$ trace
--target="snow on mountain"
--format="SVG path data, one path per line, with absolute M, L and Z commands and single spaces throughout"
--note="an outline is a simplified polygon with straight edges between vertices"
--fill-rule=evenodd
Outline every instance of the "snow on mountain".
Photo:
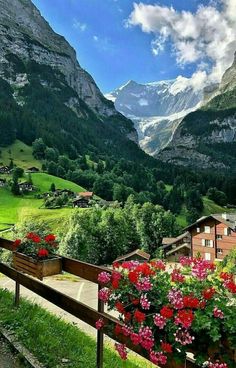
M 156 154 L 164 147 L 168 144 L 176 128 L 185 115 L 199 107 L 203 97 L 203 91 L 193 85 L 192 80 L 181 76 L 174 79 L 142 84 L 137 83 L 131 80 L 124 85 L 118 88 L 113 92 L 109 93 L 105 97 L 113 101 L 117 110 L 134 121 L 135 127 L 138 133 L 140 146 L 148 153 L 152 155 Z

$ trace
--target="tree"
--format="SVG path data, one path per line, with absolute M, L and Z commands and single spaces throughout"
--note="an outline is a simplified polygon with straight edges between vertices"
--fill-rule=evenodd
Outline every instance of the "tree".
M 18 177 L 13 177 L 13 181 L 11 187 L 11 192 L 15 195 L 20 195 L 20 191 L 18 181 Z
M 17 167 L 15 168 L 14 168 L 12 173 L 13 179 L 13 180 L 16 179 L 14 180 L 18 179 L 17 180 L 23 176 L 24 172 L 25 171 L 21 168 Z
M 33 154 L 36 159 L 40 159 L 40 160 L 45 158 L 46 145 L 45 144 L 42 138 L 38 138 L 32 143 L 33 153 Z
M 186 192 L 186 196 L 185 200 L 187 209 L 191 211 L 193 208 L 197 210 L 199 214 L 202 212 L 203 208 L 203 204 L 202 197 L 199 191 L 195 188 L 192 188 Z
M 57 162 L 58 158 L 58 153 L 55 149 L 47 147 L 45 150 L 45 159 L 48 161 L 52 161 Z
M 11 171 L 14 167 L 13 159 L 10 159 L 9 168 Z
M 50 191 L 53 192 L 57 191 L 56 190 L 55 184 L 53 182 L 50 187 Z
M 208 198 L 213 201 L 217 204 L 221 206 L 225 206 L 227 203 L 227 197 L 225 193 L 221 191 L 214 187 L 212 187 L 208 189 L 207 194 Z
M 113 182 L 108 176 L 104 176 L 102 177 L 98 177 L 95 181 L 93 186 L 93 190 L 95 193 L 97 195 L 107 200 L 112 200 L 113 190 Z
M 32 185 L 33 185 L 33 182 L 31 173 L 28 174 L 27 182 Z

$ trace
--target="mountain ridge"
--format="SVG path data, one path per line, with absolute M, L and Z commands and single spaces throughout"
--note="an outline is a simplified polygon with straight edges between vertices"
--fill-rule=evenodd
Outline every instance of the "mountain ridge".
M 203 98 L 203 91 L 200 89 L 195 89 L 192 83 L 191 79 L 180 76 L 175 79 L 152 82 L 142 84 L 131 80 L 126 83 L 105 96 L 114 102 L 116 109 L 133 121 L 139 137 L 139 142 L 142 149 L 149 154 L 155 156 L 159 151 L 166 146 L 171 138 L 174 131 L 184 116 L 195 109 L 197 109 Z M 179 114 L 176 119 L 172 119 L 175 114 Z

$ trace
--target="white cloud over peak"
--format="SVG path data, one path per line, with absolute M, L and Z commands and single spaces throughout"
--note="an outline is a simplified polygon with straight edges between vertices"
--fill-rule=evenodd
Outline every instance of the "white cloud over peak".
M 153 39 L 151 45 L 152 52 L 156 56 L 163 51 L 167 42 L 171 41 L 177 64 L 184 67 L 188 64 L 196 63 L 196 70 L 192 77 L 197 86 L 203 85 L 207 82 L 219 82 L 225 70 L 231 65 L 236 47 L 236 0 L 219 0 L 206 5 L 200 5 L 194 14 L 189 11 L 178 11 L 171 7 L 156 5 L 148 5 L 141 2 L 133 4 L 133 10 L 126 23 L 126 26 L 139 26 L 143 32 L 153 34 Z

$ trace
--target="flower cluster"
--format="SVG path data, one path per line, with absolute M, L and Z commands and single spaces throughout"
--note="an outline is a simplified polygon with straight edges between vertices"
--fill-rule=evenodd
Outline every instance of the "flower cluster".
M 58 247 L 58 243 L 54 234 L 49 234 L 45 236 L 41 236 L 38 234 L 33 232 L 29 232 L 23 239 L 24 240 L 18 239 L 15 240 L 13 246 L 15 251 L 28 255 L 34 258 L 37 258 L 42 259 L 47 258 L 55 254 L 56 252 Z
M 219 274 L 214 264 L 199 258 L 193 259 L 182 256 L 179 268 L 175 268 L 171 271 L 166 269 L 164 261 L 156 261 L 140 264 L 135 261 L 114 264 L 111 272 L 101 272 L 98 277 L 101 288 L 98 295 L 101 300 L 108 304 L 108 310 L 116 310 L 119 314 L 120 323 L 114 325 L 114 333 L 121 342 L 126 341 L 145 350 L 149 357 L 150 361 L 158 366 L 163 366 L 169 361 L 184 359 L 186 353 L 190 348 L 195 351 L 195 357 L 201 361 L 205 360 L 210 368 L 229 368 L 223 360 L 225 354 L 224 347 L 220 340 L 227 334 L 228 339 L 232 338 L 235 330 L 230 328 L 235 323 L 233 310 L 231 306 L 236 296 L 236 285 L 232 274 L 224 273 Z M 126 345 L 116 343 L 116 349 L 123 360 L 127 358 Z M 219 350 L 216 357 L 211 351 L 211 346 L 215 346 L 217 338 L 219 342 Z M 104 327 L 100 319 L 96 325 L 99 329 Z M 203 353 L 201 346 L 206 346 Z M 210 325 L 211 329 L 204 327 Z

